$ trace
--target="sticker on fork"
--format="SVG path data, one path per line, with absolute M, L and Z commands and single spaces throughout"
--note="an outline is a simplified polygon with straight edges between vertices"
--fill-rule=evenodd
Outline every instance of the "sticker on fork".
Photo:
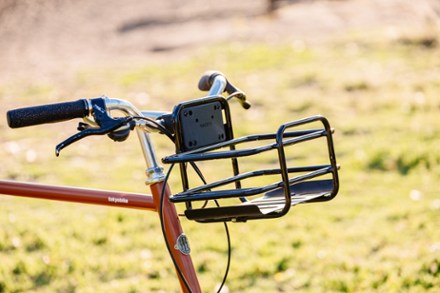
M 189 244 L 188 239 L 185 234 L 182 233 L 177 239 L 176 243 L 177 244 L 173 247 L 178 250 L 182 253 L 186 255 L 189 255 L 191 251 Z

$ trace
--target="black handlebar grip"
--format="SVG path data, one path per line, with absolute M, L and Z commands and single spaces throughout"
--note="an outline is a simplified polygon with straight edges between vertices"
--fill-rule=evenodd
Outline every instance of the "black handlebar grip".
M 200 79 L 198 85 L 199 90 L 204 91 L 209 91 L 212 85 L 214 78 L 218 75 L 222 75 L 224 76 L 221 72 L 217 71 L 208 71 L 204 73 Z
M 216 77 L 220 75 L 221 76 L 225 77 L 224 74 L 218 71 L 206 71 L 202 76 L 199 81 L 198 88 L 202 91 L 209 91 L 212 85 L 215 78 Z M 224 92 L 225 90 L 228 94 L 232 94 L 240 91 L 227 80 L 225 81 L 227 82 Z
M 88 104 L 86 99 L 82 99 L 72 102 L 65 102 L 22 108 L 11 110 L 7 112 L 7 121 L 10 128 L 17 128 L 40 124 L 58 122 L 87 116 L 89 111 Z

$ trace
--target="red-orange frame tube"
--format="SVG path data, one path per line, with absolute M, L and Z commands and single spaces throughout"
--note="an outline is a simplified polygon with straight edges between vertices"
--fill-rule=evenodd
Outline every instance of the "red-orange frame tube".
M 101 205 L 129 208 L 153 211 L 157 211 L 160 204 L 160 199 L 164 183 L 162 182 L 156 183 L 150 186 L 152 195 L 101 190 L 59 186 L 55 186 L 31 183 L 0 180 L 0 194 L 34 198 Z M 178 237 L 184 234 L 175 207 L 168 199 L 171 193 L 167 184 L 164 193 L 163 213 L 163 217 L 166 234 L 166 240 L 169 244 L 174 258 L 190 288 L 190 292 L 201 292 L 201 291 L 190 255 L 186 255 L 174 248 Z M 189 292 L 180 276 L 177 273 L 180 283 L 183 292 Z
M 4 194 L 16 196 L 72 202 L 111 206 L 156 211 L 156 206 L 151 195 L 100 190 L 60 186 L 55 186 L 32 183 L 0 180 L 0 194 Z
M 171 194 L 168 184 L 166 185 L 164 191 L 164 197 L 165 199 L 162 206 L 164 223 L 166 236 L 166 240 L 171 247 L 171 253 L 189 286 L 190 291 L 186 287 L 183 281 L 177 273 L 182 290 L 182 292 L 192 292 L 196 293 L 201 292 L 201 290 L 190 255 L 187 255 L 178 250 L 175 245 L 179 236 L 183 235 L 183 231 L 178 216 L 175 206 L 168 199 Z M 164 187 L 164 182 L 158 182 L 150 186 L 153 196 L 154 202 L 158 208 L 160 205 L 160 196 Z

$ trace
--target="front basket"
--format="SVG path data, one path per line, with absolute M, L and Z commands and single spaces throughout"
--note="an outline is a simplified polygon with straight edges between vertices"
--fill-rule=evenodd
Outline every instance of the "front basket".
M 332 130 L 326 118 L 321 116 L 314 116 L 281 125 L 276 133 L 246 136 L 165 157 L 163 161 L 167 163 L 180 164 L 183 191 L 170 197 L 170 201 L 177 203 L 186 203 L 185 215 L 189 219 L 201 222 L 216 222 L 229 221 L 244 222 L 248 220 L 280 217 L 288 213 L 290 207 L 302 203 L 329 201 L 335 197 L 339 189 L 338 172 L 332 137 Z M 201 177 L 196 163 L 202 162 L 206 164 L 212 164 L 210 168 L 216 168 L 221 161 L 225 161 L 232 165 L 232 176 L 208 182 L 203 177 L 203 183 L 196 186 L 190 187 L 190 180 L 187 170 L 191 165 Z M 247 159 L 254 162 L 251 166 L 251 170 L 240 172 L 242 161 Z M 307 146 L 314 141 L 318 141 L 320 152 Z M 271 151 L 277 154 L 267 159 Z M 245 186 L 248 181 L 254 181 L 249 186 Z M 309 164 L 316 159 L 317 164 Z M 309 128 L 313 125 L 320 127 Z M 257 159 L 258 155 L 264 159 Z M 235 203 L 234 198 L 240 200 Z M 245 169 L 250 167 L 244 164 Z M 325 140 L 324 144 L 319 142 Z

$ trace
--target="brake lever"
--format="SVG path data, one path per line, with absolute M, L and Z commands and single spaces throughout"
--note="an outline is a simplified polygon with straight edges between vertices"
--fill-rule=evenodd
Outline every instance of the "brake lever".
M 229 95 L 227 98 L 228 101 L 233 98 L 239 99 L 238 100 L 239 102 L 242 107 L 246 110 L 250 108 L 251 106 L 251 105 L 246 99 L 246 95 L 242 92 L 238 91 Z
M 84 130 L 92 128 L 92 126 L 90 124 L 82 122 L 79 122 L 79 124 L 77 128 L 78 131 L 84 131 Z
M 105 103 L 104 99 L 100 98 L 96 98 L 91 100 L 94 118 L 99 127 L 92 127 L 89 125 L 79 124 L 81 125 L 77 128 L 81 131 L 70 137 L 65 140 L 56 146 L 55 151 L 56 156 L 58 157 L 61 150 L 75 142 L 85 137 L 92 135 L 101 135 L 108 134 L 117 129 L 131 122 L 133 118 L 129 116 L 128 117 L 114 118 L 109 116 L 106 110 Z
M 72 136 L 67 139 L 56 146 L 55 151 L 56 156 L 59 156 L 61 150 L 66 147 L 79 140 L 85 137 L 93 135 L 102 135 L 110 133 L 115 130 L 125 125 L 130 122 L 134 118 L 130 117 L 125 117 L 123 118 L 119 118 L 115 119 L 111 124 L 108 124 L 102 127 L 96 128 L 91 127 L 79 132 Z
M 247 110 L 251 107 L 251 103 L 247 102 L 245 93 L 240 90 L 227 80 L 223 73 L 216 71 L 208 71 L 204 73 L 199 81 L 198 88 L 203 91 L 209 91 L 208 95 L 210 94 L 218 95 L 226 91 L 229 95 L 228 100 L 232 98 L 237 98 L 240 104 L 243 108 Z

